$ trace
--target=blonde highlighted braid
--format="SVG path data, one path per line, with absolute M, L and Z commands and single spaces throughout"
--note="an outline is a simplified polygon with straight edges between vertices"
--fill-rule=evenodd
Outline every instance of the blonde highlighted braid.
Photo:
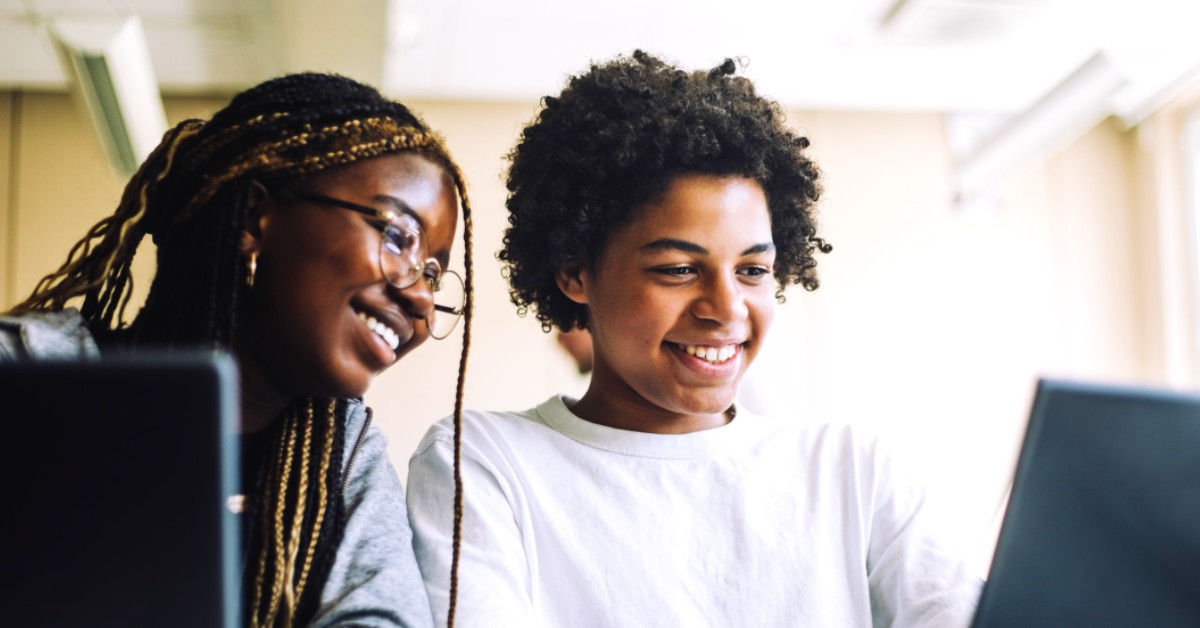
M 455 496 L 453 562 L 449 624 L 453 627 L 463 500 L 459 460 L 465 368 L 470 346 L 473 314 L 473 220 L 462 173 L 452 160 L 441 138 L 403 105 L 386 99 L 373 88 L 337 75 L 307 73 L 275 78 L 239 94 L 209 121 L 187 120 L 170 130 L 127 185 L 115 213 L 94 225 L 70 251 L 62 267 L 42 279 L 28 298 L 13 309 L 13 313 L 60 309 L 82 298 L 81 313 L 102 347 L 161 348 L 202 346 L 220 350 L 231 350 L 239 323 L 239 304 L 251 288 L 239 241 L 248 217 L 247 198 L 256 183 L 284 186 L 307 175 L 379 155 L 407 151 L 416 152 L 440 165 L 454 182 L 462 208 L 466 298 L 463 339 L 455 398 Z M 246 517 L 253 517 L 243 584 L 247 621 L 252 626 L 303 626 L 313 617 L 345 525 L 341 457 L 346 441 L 347 400 L 299 400 L 270 429 L 277 430 L 250 496 Z M 157 246 L 157 269 L 146 302 L 134 320 L 126 324 L 125 313 L 132 290 L 131 264 L 140 242 L 148 234 Z

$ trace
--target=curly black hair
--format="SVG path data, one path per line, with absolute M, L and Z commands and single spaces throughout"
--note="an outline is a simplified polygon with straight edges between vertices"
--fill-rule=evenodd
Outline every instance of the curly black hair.
M 787 127 L 781 106 L 757 94 L 751 80 L 735 75 L 738 66 L 731 58 L 709 71 L 685 72 L 639 49 L 630 56 L 592 65 L 586 73 L 571 77 L 561 95 L 544 97 L 541 110 L 508 156 L 511 164 L 507 175 L 509 224 L 498 256 L 510 285 L 510 298 L 523 316 L 533 307 L 544 330 L 588 328 L 587 307 L 569 300 L 558 288 L 554 275 L 563 264 L 596 262 L 612 231 L 630 220 L 634 211 L 664 193 L 674 178 L 686 174 L 747 177 L 758 182 L 766 193 L 777 254 L 775 268 L 780 302 L 787 284 L 800 284 L 810 291 L 818 287 L 815 252 L 829 253 L 833 248 L 816 234 L 815 204 L 821 193 L 818 166 L 804 154 L 810 142 Z

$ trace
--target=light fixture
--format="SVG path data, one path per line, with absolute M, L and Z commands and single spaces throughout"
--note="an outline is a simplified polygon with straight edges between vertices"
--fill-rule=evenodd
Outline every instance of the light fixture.
M 1028 164 L 1039 155 L 1049 154 L 1074 140 L 1110 115 L 1113 109 L 1112 97 L 1127 81 L 1127 77 L 1101 51 L 1091 57 L 1031 107 L 999 126 L 997 131 L 986 137 L 954 163 L 952 178 L 954 201 L 960 206 L 969 205 L 988 193 L 1017 167 Z
M 166 130 L 166 119 L 140 19 L 135 16 L 113 19 L 58 19 L 51 22 L 48 29 L 73 94 L 81 101 L 97 132 L 106 155 L 115 171 L 124 176 L 130 175 L 161 140 Z

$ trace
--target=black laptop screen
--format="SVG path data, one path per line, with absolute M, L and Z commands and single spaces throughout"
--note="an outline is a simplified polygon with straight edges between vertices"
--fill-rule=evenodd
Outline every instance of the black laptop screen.
M 1200 396 L 1044 381 L 1039 386 L 991 570 L 974 623 L 976 627 L 1105 626 L 1200 627 Z
M 11 625 L 112 626 L 233 626 L 240 623 L 238 585 L 240 558 L 237 521 L 224 502 L 238 492 L 236 370 L 229 358 L 200 355 L 127 357 L 101 363 L 0 364 L 0 398 L 5 399 L 6 484 L 8 529 L 4 541 L 5 569 L 14 606 L 4 610 Z

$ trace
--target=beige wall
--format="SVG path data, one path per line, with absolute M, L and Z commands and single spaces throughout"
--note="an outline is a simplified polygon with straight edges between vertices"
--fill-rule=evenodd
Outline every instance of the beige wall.
M 13 143 L 13 94 L 8 92 L 0 92 L 0 310 L 9 300 L 7 289 L 11 267 L 9 263 L 9 244 L 10 229 L 9 222 L 12 215 L 10 208 L 12 192 L 12 163 L 11 154 Z
M 795 112 L 790 119 L 813 139 L 812 152 L 824 170 L 823 231 L 836 250 L 821 260 L 822 287 L 813 294 L 795 289 L 780 310 L 772 340 L 747 379 L 744 403 L 798 420 L 832 419 L 864 424 L 891 435 L 925 465 L 958 502 L 969 531 L 982 527 L 992 516 L 1005 488 L 1037 375 L 1112 380 L 1156 381 L 1162 372 L 1162 352 L 1144 330 L 1157 315 L 1148 240 L 1140 235 L 1152 230 L 1135 174 L 1141 164 L 1135 136 L 1106 121 L 1059 153 L 1014 175 L 1002 188 L 998 210 L 982 215 L 961 213 L 948 201 L 949 159 L 939 114 Z M 495 258 L 504 225 L 503 157 L 535 110 L 533 105 L 412 102 L 444 134 L 469 179 L 475 214 L 478 316 L 466 392 L 467 407 L 523 409 L 558 391 L 581 393 L 585 384 L 535 319 L 515 316 Z M 15 195 L 15 207 L 0 206 L 12 215 L 0 225 L 16 225 L 13 250 L 0 249 L 0 277 L 13 277 L 12 285 L 0 284 L 5 306 L 27 293 L 40 275 L 54 267 L 86 227 L 113 209 L 122 185 L 104 164 L 96 141 L 65 95 L 0 93 L 0 161 L 15 136 L 17 164 L 0 163 L 0 203 Z M 452 411 L 458 335 L 428 345 L 384 375 L 372 387 L 367 398 L 391 440 L 391 454 L 403 478 L 408 457 L 430 422 Z M 221 99 L 168 99 L 168 116 L 204 115 L 221 104 Z
M 774 342 L 755 366 L 750 386 L 773 410 L 868 425 L 894 438 L 949 491 L 971 529 L 986 528 L 1006 488 L 1037 375 L 1110 380 L 1150 380 L 1142 328 L 1142 254 L 1132 236 L 1137 224 L 1131 135 L 1104 122 L 1062 152 L 1017 174 L 1004 186 L 995 212 L 964 214 L 949 201 L 950 160 L 943 141 L 941 116 L 911 114 L 797 113 L 793 121 L 809 133 L 826 178 L 822 226 L 836 250 L 822 261 L 822 287 L 814 293 L 792 292 L 777 321 Z
M 12 143 L 15 162 L 4 168 L 0 181 L 15 177 L 9 185 L 15 193 L 4 195 L 12 200 L 8 224 L 16 230 L 9 239 L 13 247 L 1 257 L 5 276 L 13 278 L 4 285 L 0 307 L 11 306 L 29 294 L 40 278 L 62 264 L 69 249 L 93 224 L 111 213 L 118 203 L 124 183 L 107 165 L 98 139 L 86 120 L 65 94 L 38 92 L 0 92 L 12 104 L 1 128 L 7 130 L 0 137 L 0 147 Z M 175 98 L 165 102 L 167 115 L 172 124 L 187 117 L 206 116 L 224 103 L 224 99 L 198 98 Z M 142 251 L 138 257 L 135 278 L 135 296 L 145 294 L 153 268 L 153 253 Z

